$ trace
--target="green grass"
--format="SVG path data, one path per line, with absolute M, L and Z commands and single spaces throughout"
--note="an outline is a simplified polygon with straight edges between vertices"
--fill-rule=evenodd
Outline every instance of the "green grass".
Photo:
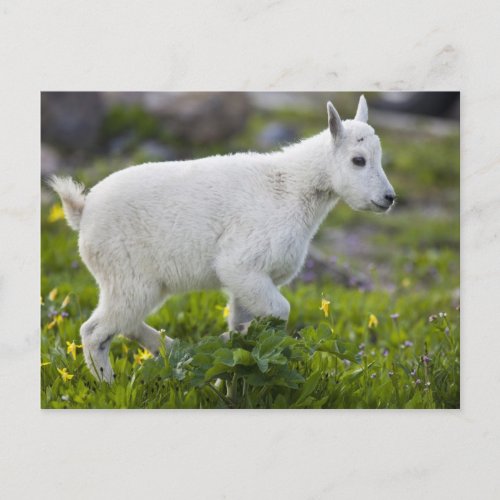
M 173 297 L 147 321 L 176 340 L 173 349 L 155 359 L 141 354 L 140 345 L 119 336 L 112 343 L 111 358 L 116 377 L 112 386 L 94 380 L 85 365 L 81 348 L 77 346 L 75 359 L 68 351 L 68 344 L 80 345 L 79 328 L 97 303 L 97 290 L 92 277 L 78 257 L 77 235 L 68 228 L 63 220 L 49 221 L 49 212 L 56 200 L 45 195 L 42 210 L 42 242 L 41 407 L 46 408 L 458 408 L 460 404 L 459 253 L 459 144 L 457 135 L 442 139 L 404 137 L 381 131 L 387 171 L 402 201 L 388 216 L 354 212 L 340 204 L 325 221 L 313 244 L 327 257 L 325 262 L 313 262 L 307 272 L 282 290 L 292 306 L 288 325 L 267 317 L 254 322 L 247 336 L 236 335 L 225 345 L 217 336 L 228 328 L 224 318 L 225 297 L 219 292 L 197 292 Z M 118 167 L 117 163 L 101 159 L 74 174 L 90 185 Z M 234 139 L 228 149 L 250 146 L 269 117 L 253 116 L 245 132 Z M 284 111 L 270 117 L 313 128 L 314 117 Z M 159 136 L 152 123 L 138 111 L 133 111 L 140 117 L 140 137 Z M 349 276 L 363 274 L 369 285 L 365 286 L 334 280 L 339 271 Z M 108 135 L 121 128 L 117 112 L 107 130 Z M 328 315 L 320 309 L 322 298 L 330 300 Z M 138 120 L 134 114 L 126 116 L 127 124 Z M 63 369 L 73 377 L 64 381 Z M 203 156 L 198 149 L 192 156 Z
M 321 296 L 316 285 L 301 285 L 285 292 L 293 308 L 287 330 L 280 322 L 268 320 L 255 323 L 246 337 L 237 335 L 226 345 L 217 337 L 225 328 L 223 316 L 224 298 L 220 293 L 194 293 L 173 298 L 162 310 L 150 318 L 150 323 L 178 339 L 172 352 L 137 364 L 133 358 L 139 351 L 139 345 L 119 337 L 114 341 L 111 350 L 116 379 L 112 386 L 94 381 L 85 366 L 80 348 L 75 361 L 67 351 L 67 343 L 78 342 L 78 326 L 89 313 L 96 298 L 92 288 L 85 286 L 70 298 L 69 306 L 60 307 L 70 288 L 61 286 L 54 302 L 46 296 L 43 307 L 42 360 L 51 364 L 42 366 L 42 406 L 48 408 L 287 408 L 454 408 L 459 406 L 459 314 L 451 305 L 453 298 L 445 293 L 421 291 L 403 288 L 394 293 L 376 291 L 372 293 L 327 286 L 322 287 L 331 304 L 328 317 L 319 309 Z M 70 314 L 58 323 L 48 316 L 51 310 Z M 75 375 L 70 381 L 64 382 L 56 368 Z M 229 400 L 220 380 L 233 387 L 233 396 Z M 377 316 L 378 324 L 368 328 L 369 314 Z M 429 315 L 440 312 L 447 314 L 429 323 Z

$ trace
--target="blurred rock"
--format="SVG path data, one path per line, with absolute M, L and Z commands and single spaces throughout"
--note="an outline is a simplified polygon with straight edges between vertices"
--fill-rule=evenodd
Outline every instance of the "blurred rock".
M 98 144 L 100 131 L 105 113 L 104 105 L 100 93 L 92 92 L 43 92 L 41 96 L 41 107 L 42 141 L 62 149 L 67 152 L 95 150 Z
M 49 145 L 42 143 L 41 148 L 41 172 L 42 176 L 49 176 L 54 174 L 58 171 L 61 166 L 61 157 L 57 150 Z
M 341 266 L 338 264 L 335 257 L 329 257 L 317 247 L 311 243 L 305 265 L 298 278 L 306 283 L 316 281 L 319 279 L 327 279 L 350 288 L 354 288 L 364 291 L 369 291 L 373 289 L 373 283 L 370 277 L 363 273 L 355 271 L 347 265 Z
M 274 122 L 264 127 L 264 128 L 257 137 L 258 146 L 263 149 L 272 149 L 278 146 L 283 146 L 296 141 L 298 138 L 297 131 L 291 127 L 278 122 Z
M 253 106 L 257 109 L 268 111 L 275 111 L 289 108 L 304 110 L 318 109 L 318 112 L 326 109 L 326 102 L 334 97 L 336 107 L 338 99 L 335 96 L 342 97 L 343 92 L 338 94 L 319 92 L 251 92 L 248 94 Z
M 111 140 L 107 146 L 110 155 L 115 156 L 122 156 L 129 152 L 132 148 L 135 141 L 135 137 L 134 133 L 130 132 L 122 135 L 117 136 Z
M 102 92 L 101 95 L 104 104 L 106 108 L 109 108 L 118 105 L 132 106 L 135 105 L 143 106 L 145 96 L 148 92 Z
M 177 156 L 174 150 L 154 140 L 150 140 L 143 143 L 138 149 L 137 153 L 151 161 L 171 161 L 177 159 Z
M 224 140 L 238 133 L 244 128 L 250 112 L 250 104 L 247 96 L 242 93 L 189 93 L 150 93 L 144 94 L 144 108 L 152 114 L 161 118 L 172 135 L 192 143 L 204 145 Z
M 460 93 L 456 91 L 452 92 L 444 92 L 435 91 L 431 92 L 380 92 L 370 104 L 373 108 L 398 113 L 433 116 L 438 117 L 450 117 L 450 112 L 460 101 Z
M 307 283 L 317 282 L 323 280 L 331 281 L 349 288 L 355 288 L 364 291 L 369 291 L 373 289 L 373 284 L 369 277 L 359 272 L 355 272 L 351 269 L 347 267 L 343 268 L 323 260 L 317 260 L 313 257 L 309 255 L 309 259 L 315 264 L 311 267 L 302 269 L 298 276 L 298 280 Z

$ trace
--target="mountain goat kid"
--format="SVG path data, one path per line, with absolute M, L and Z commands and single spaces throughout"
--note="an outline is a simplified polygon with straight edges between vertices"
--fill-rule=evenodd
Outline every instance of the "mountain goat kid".
M 229 296 L 229 330 L 244 330 L 252 318 L 270 315 L 288 320 L 290 306 L 278 288 L 291 281 L 303 265 L 309 244 L 320 224 L 340 198 L 354 209 L 386 213 L 394 203 L 395 193 L 382 168 L 380 142 L 372 127 L 367 124 L 368 110 L 365 98 L 361 95 L 355 119 L 343 121 L 330 101 L 327 106 L 329 128 L 315 136 L 271 154 L 245 153 L 210 157 L 197 160 L 153 163 L 130 167 L 108 176 L 85 195 L 83 186 L 68 178 L 54 177 L 48 182 L 61 198 L 68 224 L 79 233 L 79 250 L 83 260 L 97 281 L 100 291 L 98 306 L 80 330 L 87 365 L 96 378 L 112 383 L 113 375 L 109 354 L 111 340 L 119 332 L 137 341 L 153 353 L 157 352 L 163 337 L 144 322 L 144 318 L 163 303 L 169 295 L 199 289 L 224 288 Z M 166 337 L 167 350 L 174 340 Z

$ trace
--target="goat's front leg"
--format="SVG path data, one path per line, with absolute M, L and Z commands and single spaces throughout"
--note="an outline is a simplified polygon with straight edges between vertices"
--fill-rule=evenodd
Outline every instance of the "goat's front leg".
M 234 297 L 231 297 L 228 305 L 229 311 L 228 323 L 229 331 L 224 333 L 219 336 L 226 342 L 229 340 L 230 336 L 229 330 L 230 331 L 238 331 L 245 334 L 251 322 L 254 317 L 245 307 L 243 307 L 239 300 Z
M 267 274 L 256 272 L 240 273 L 226 269 L 220 273 L 221 280 L 224 286 L 230 290 L 232 298 L 230 304 L 230 309 L 229 326 L 231 330 L 237 329 L 244 332 L 253 317 L 273 316 L 287 321 L 290 310 L 290 306 L 287 300 L 283 296 Z
M 132 328 L 128 331 L 124 333 L 126 337 L 136 341 L 156 356 L 159 352 L 162 342 L 162 335 L 156 330 L 145 323 L 142 323 L 135 328 Z M 165 335 L 165 346 L 168 353 L 173 343 L 173 339 Z
M 254 317 L 254 315 L 241 304 L 240 300 L 232 296 L 228 305 L 229 309 L 228 326 L 231 331 L 244 331 L 246 326 L 249 324 Z

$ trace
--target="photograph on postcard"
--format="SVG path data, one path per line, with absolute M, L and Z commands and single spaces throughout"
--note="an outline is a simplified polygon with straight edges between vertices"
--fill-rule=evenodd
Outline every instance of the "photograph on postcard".
M 460 218 L 460 92 L 318 92 L 41 92 L 41 408 L 124 408 L 259 409 L 414 408 L 437 409 L 460 408 Z

